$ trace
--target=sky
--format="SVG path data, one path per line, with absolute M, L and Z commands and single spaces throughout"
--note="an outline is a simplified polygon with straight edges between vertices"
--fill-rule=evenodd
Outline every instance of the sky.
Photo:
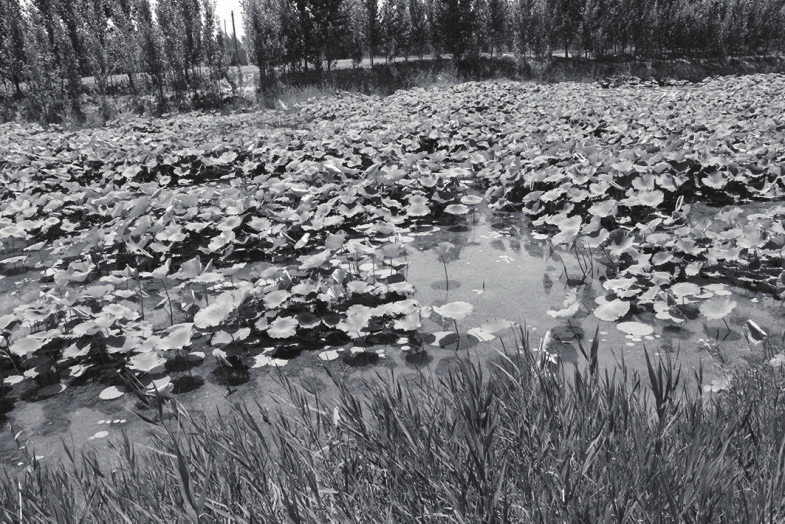
M 231 17 L 231 11 L 234 11 L 235 21 L 235 25 L 238 37 L 241 38 L 244 34 L 243 24 L 241 14 L 240 0 L 216 0 L 216 12 L 221 24 L 222 29 L 226 20 L 226 28 L 230 36 L 232 32 Z

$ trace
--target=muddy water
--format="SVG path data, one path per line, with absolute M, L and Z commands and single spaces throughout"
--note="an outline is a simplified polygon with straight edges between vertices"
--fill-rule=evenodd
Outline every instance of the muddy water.
M 552 250 L 544 239 L 532 236 L 522 216 L 485 212 L 420 232 L 414 230 L 398 238 L 407 243 L 408 281 L 416 287 L 415 298 L 424 306 L 433 307 L 460 300 L 472 304 L 472 313 L 457 322 L 460 336 L 456 341 L 453 320 L 444 320 L 435 312 L 423 320 L 422 335 L 418 340 L 398 339 L 394 344 L 373 348 L 383 354 L 349 359 L 350 348 L 344 348 L 340 358 L 329 362 L 320 361 L 316 352 L 304 352 L 282 367 L 253 369 L 245 376 L 232 377 L 228 386 L 215 359 L 209 356 L 191 371 L 202 385 L 192 391 L 173 395 L 189 412 L 210 414 L 235 402 L 258 401 L 269 410 L 286 403 L 286 392 L 279 380 L 282 375 L 330 401 L 337 392 L 323 368 L 327 365 L 335 376 L 357 382 L 393 371 L 395 375 L 444 374 L 458 354 L 485 361 L 504 347 L 511 348 L 521 331 L 505 328 L 470 336 L 471 330 L 492 324 L 498 327 L 501 319 L 527 327 L 531 345 L 538 348 L 549 331 L 549 350 L 569 365 L 584 365 L 577 349 L 580 340 L 587 348 L 596 329 L 599 333 L 601 366 L 612 367 L 622 358 L 630 369 L 645 371 L 644 347 L 653 355 L 669 355 L 688 371 L 703 363 L 706 382 L 721 386 L 725 372 L 761 350 L 748 343 L 741 330 L 749 318 L 771 333 L 783 311 L 780 303 L 728 285 L 737 306 L 725 322 L 693 319 L 676 330 L 650 313 L 627 319 L 653 327 L 652 334 L 636 337 L 620 332 L 615 322 L 603 322 L 591 313 L 596 306 L 594 299 L 604 293 L 600 277 L 605 270 L 601 260 L 594 260 L 591 268 L 582 267 L 575 252 Z M 44 462 L 64 460 L 62 441 L 73 449 L 94 448 L 108 465 L 114 462 L 110 442 L 116 442 L 124 430 L 134 442 L 149 443 L 151 427 L 139 419 L 135 412 L 147 412 L 130 393 L 110 402 L 97 400 L 103 385 L 88 383 L 41 400 L 19 401 L 0 423 L 0 460 L 9 468 L 23 468 L 26 463 L 13 437 Z M 18 288 L 3 305 L 3 312 L 24 301 L 31 289 L 15 282 L 30 278 L 29 274 L 7 279 L 5 284 Z M 574 314 L 559 316 L 568 294 L 577 294 L 581 303 Z M 194 349 L 212 354 L 205 337 L 200 337 Z M 442 260 L 436 249 L 443 241 L 452 244 Z

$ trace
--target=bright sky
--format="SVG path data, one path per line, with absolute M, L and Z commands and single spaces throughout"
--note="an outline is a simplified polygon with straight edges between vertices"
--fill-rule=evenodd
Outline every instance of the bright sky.
M 221 27 L 223 29 L 225 20 L 226 24 L 226 28 L 229 34 L 232 35 L 231 12 L 234 11 L 235 23 L 238 38 L 241 38 L 244 34 L 243 22 L 241 17 L 242 15 L 240 4 L 240 0 L 216 0 L 216 13 L 220 21 Z

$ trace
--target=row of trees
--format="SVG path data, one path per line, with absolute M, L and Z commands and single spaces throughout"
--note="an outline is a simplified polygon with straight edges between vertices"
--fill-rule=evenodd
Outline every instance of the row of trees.
M 550 56 L 554 54 L 596 56 L 623 54 L 639 57 L 694 56 L 722 56 L 781 52 L 785 38 L 785 0 L 241 0 L 246 36 L 244 46 L 265 80 L 283 68 L 304 71 L 330 69 L 338 58 L 351 58 L 356 65 L 364 56 L 392 58 L 447 53 L 457 59 L 514 50 L 519 56 Z M 43 110 L 65 99 L 75 115 L 79 115 L 83 76 L 92 76 L 99 94 L 110 91 L 114 75 L 124 75 L 132 92 L 143 87 L 157 91 L 162 100 L 166 88 L 181 92 L 223 78 L 237 44 L 227 46 L 227 37 L 215 16 L 215 0 L 0 0 L 0 78 L 8 91 L 35 101 Z
M 243 0 L 248 44 L 260 69 L 271 72 L 280 66 L 328 68 L 336 57 L 350 57 L 359 62 L 363 55 L 373 57 L 379 54 L 389 59 L 419 55 L 429 51 L 448 53 L 458 58 L 511 49 L 521 56 L 550 56 L 554 54 L 600 56 L 623 54 L 642 58 L 684 56 L 718 57 L 761 54 L 781 51 L 785 42 L 785 0 L 374 0 Z
M 6 92 L 17 98 L 25 98 L 35 111 L 45 117 L 53 112 L 69 111 L 77 119 L 82 117 L 83 77 L 92 77 L 97 91 L 101 96 L 110 93 L 119 74 L 123 76 L 129 89 L 134 92 L 156 90 L 162 100 L 169 87 L 181 92 L 207 82 L 216 82 L 224 76 L 228 65 L 226 38 L 215 15 L 215 0 L 0 0 L 0 76 Z

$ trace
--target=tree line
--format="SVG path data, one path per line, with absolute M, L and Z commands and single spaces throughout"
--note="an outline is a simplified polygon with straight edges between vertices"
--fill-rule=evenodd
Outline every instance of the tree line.
M 329 71 L 338 59 L 351 59 L 356 66 L 365 57 L 389 61 L 401 57 L 448 54 L 457 60 L 477 58 L 483 53 L 513 52 L 520 57 L 580 56 L 597 57 L 623 55 L 630 58 L 714 57 L 780 53 L 785 46 L 785 0 L 481 0 L 241 0 L 245 35 L 241 46 L 229 38 L 216 17 L 214 0 L 0 0 L 0 77 L 7 93 L 26 98 L 44 112 L 65 103 L 74 115 L 81 115 L 82 77 L 93 77 L 98 94 L 110 93 L 117 75 L 123 75 L 131 92 L 156 92 L 161 100 L 169 90 L 180 93 L 217 84 L 226 74 L 231 61 L 238 61 L 238 49 L 260 68 L 260 85 L 270 85 L 279 71 Z
M 599 57 L 622 54 L 632 58 L 703 57 L 719 57 L 766 54 L 781 51 L 785 42 L 785 0 L 558 0 L 243 0 L 248 46 L 254 61 L 262 71 L 273 72 L 282 66 L 296 70 L 301 68 L 328 69 L 336 58 L 351 58 L 357 63 L 365 56 L 383 56 L 386 60 L 432 53 L 447 53 L 456 59 L 476 57 L 482 53 L 513 52 L 522 57 L 541 57 L 553 55 Z

